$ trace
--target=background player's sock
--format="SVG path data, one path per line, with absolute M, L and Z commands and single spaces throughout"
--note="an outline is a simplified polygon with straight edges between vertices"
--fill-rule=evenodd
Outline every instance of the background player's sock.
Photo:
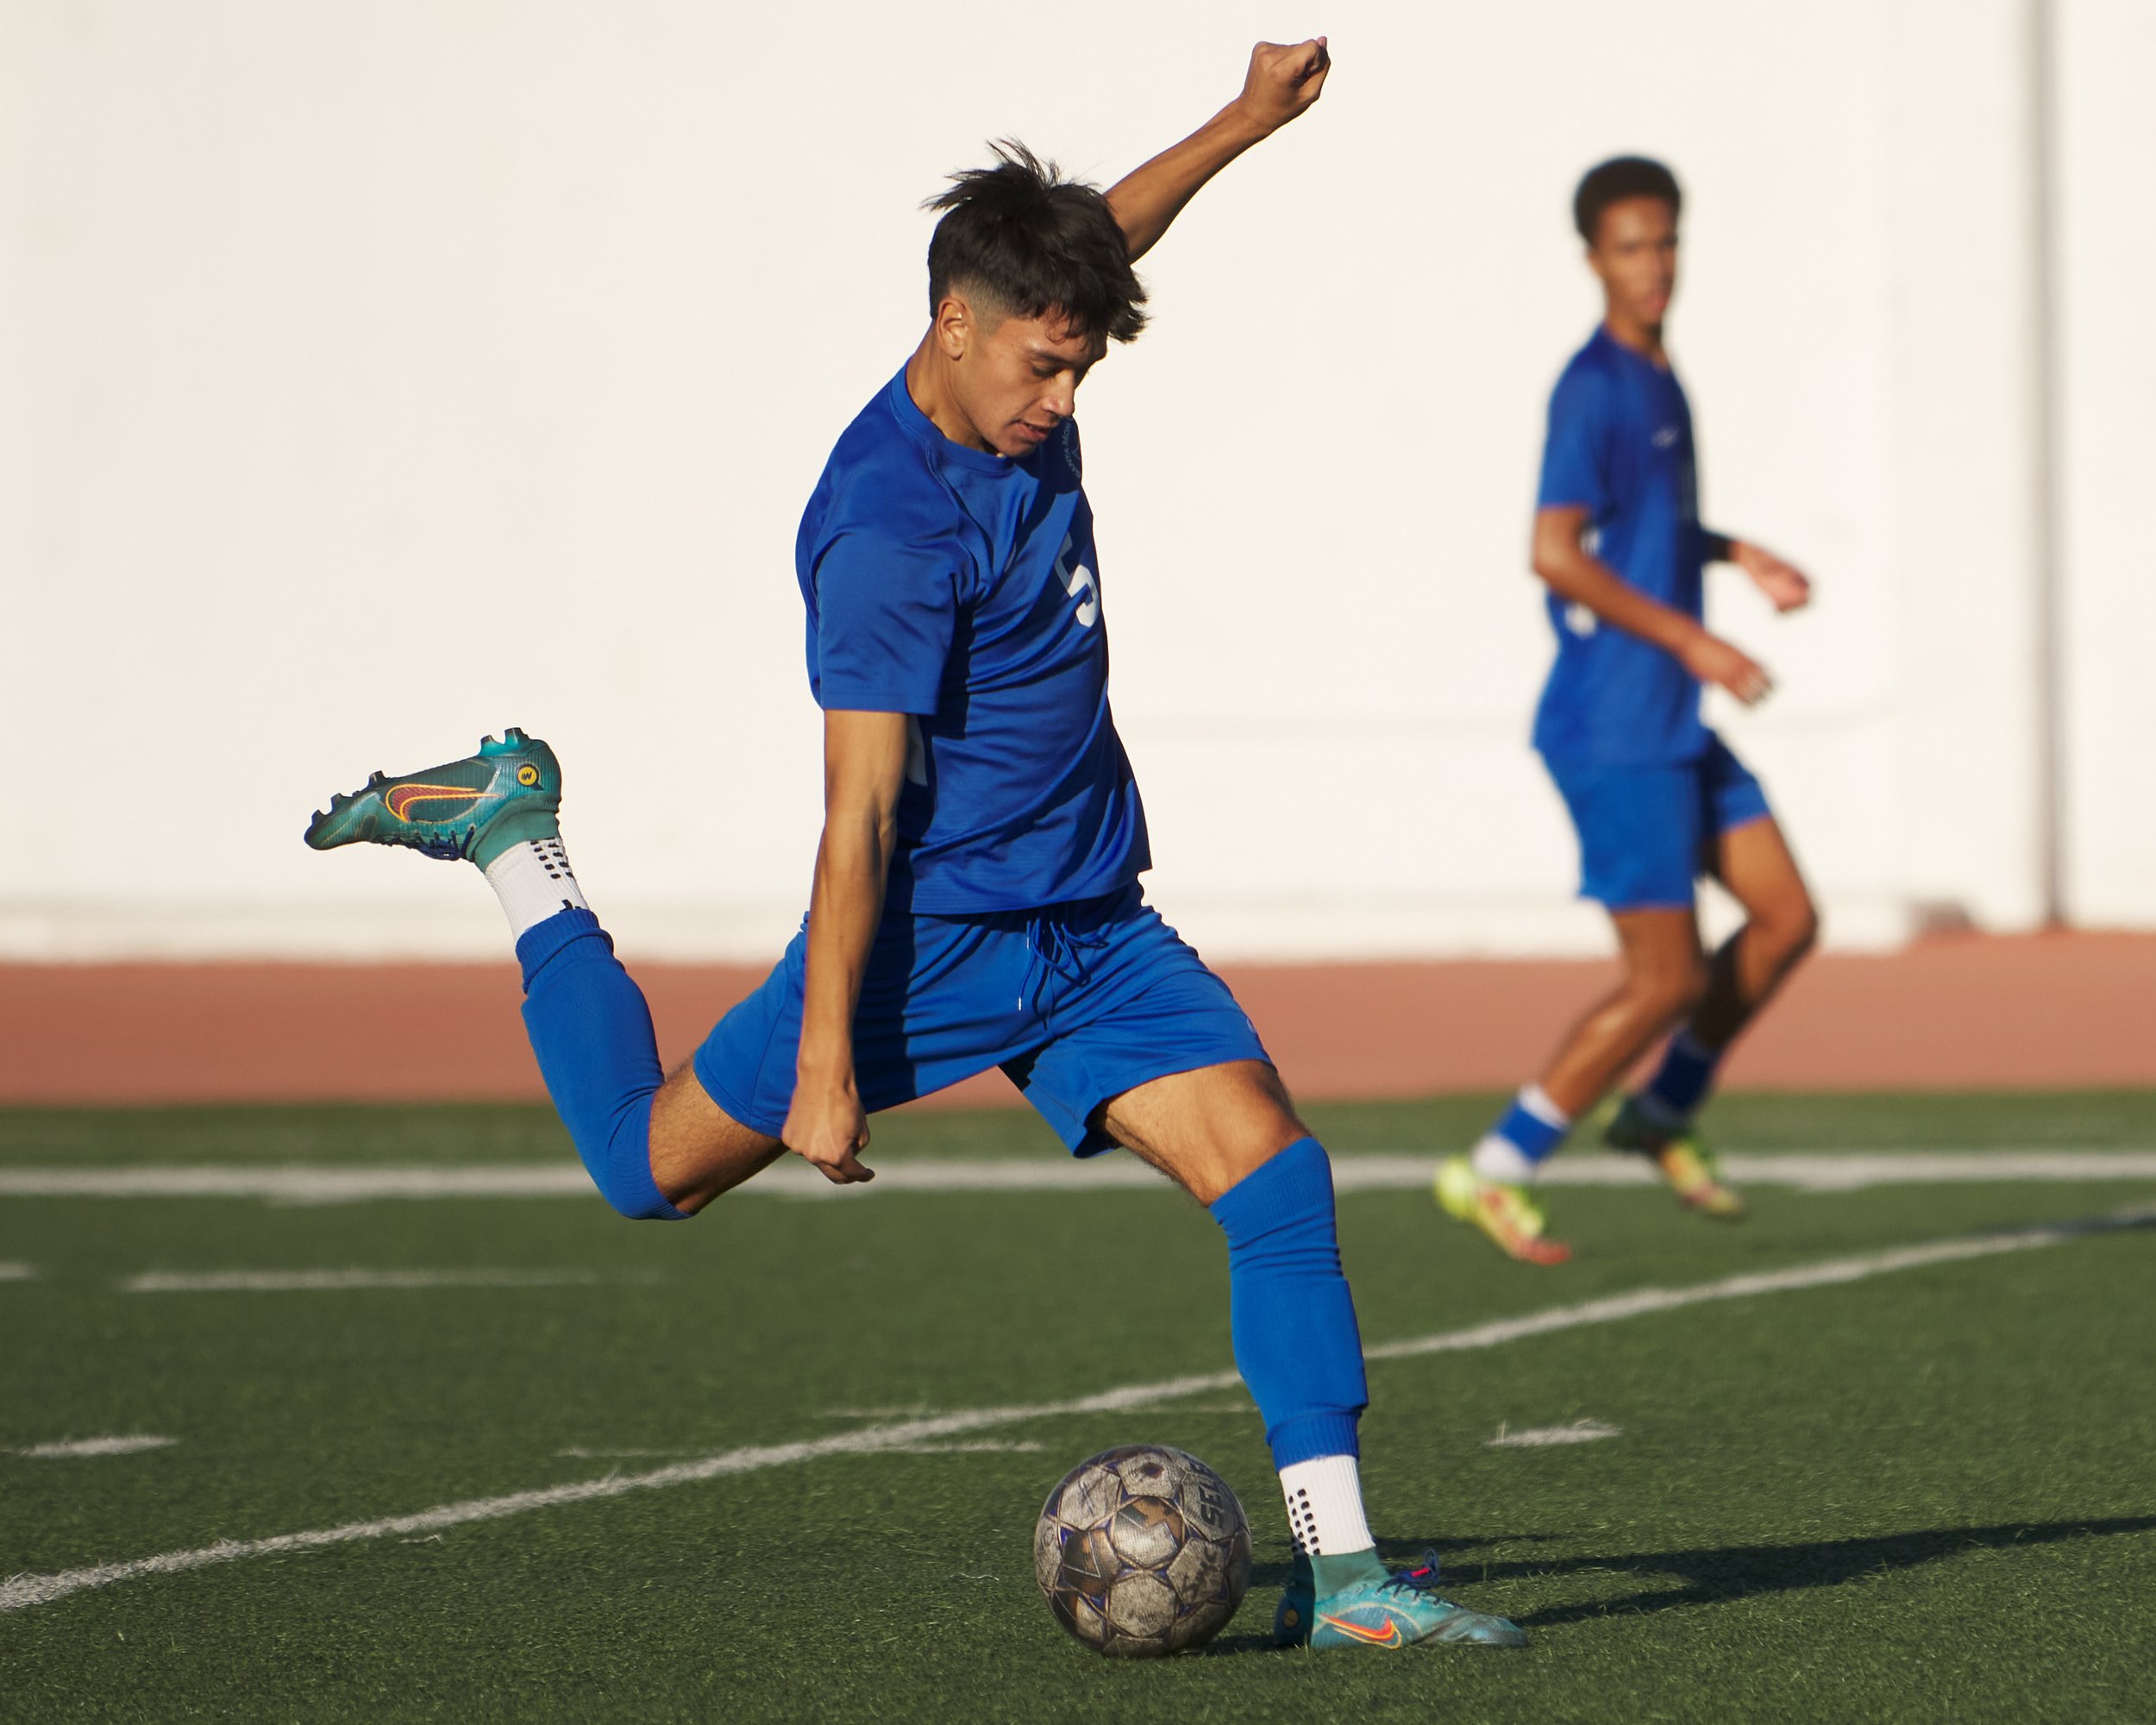
M 1574 1122 L 1537 1083 L 1522 1088 L 1501 1118 L 1476 1145 L 1470 1155 L 1470 1164 L 1479 1177 L 1507 1184 L 1526 1184 L 1533 1179 L 1539 1165 L 1560 1146 Z
M 1723 1051 L 1707 1047 L 1692 1037 L 1689 1031 L 1681 1031 L 1670 1041 L 1656 1074 L 1636 1099 L 1641 1113 L 1656 1126 L 1672 1131 L 1682 1129 L 1691 1120 L 1710 1088 Z
M 589 907 L 567 862 L 560 837 L 552 837 L 514 842 L 487 864 L 483 873 L 498 897 L 510 924 L 513 939 L 520 941 L 531 928 L 567 909 Z
M 652 1102 L 663 1078 L 649 1008 L 640 991 L 614 957 L 611 942 L 590 911 L 579 906 L 556 913 L 524 931 L 517 943 L 526 994 L 523 1013 L 531 1044 L 553 1101 L 597 1187 L 611 1205 L 632 1220 L 683 1219 L 659 1189 L 650 1172 L 649 1141 Z
M 1362 1513 L 1357 1471 L 1357 1421 L 1368 1400 L 1359 1332 L 1338 1255 L 1329 1160 L 1316 1139 L 1307 1137 L 1288 1146 L 1218 1198 L 1210 1208 L 1229 1240 L 1232 1333 L 1238 1366 L 1266 1423 L 1268 1440 L 1289 1501 L 1291 1521 L 1300 1515 L 1321 1552 L 1346 1554 L 1374 1546 Z

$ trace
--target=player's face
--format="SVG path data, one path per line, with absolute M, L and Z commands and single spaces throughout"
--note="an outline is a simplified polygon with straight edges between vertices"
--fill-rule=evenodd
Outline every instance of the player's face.
M 1663 323 L 1676 284 L 1678 240 L 1676 214 L 1665 199 L 1639 196 L 1610 204 L 1601 215 L 1595 242 L 1587 255 L 1603 285 L 1611 312 L 1627 322 L 1647 328 L 1658 328 Z
M 960 410 L 984 447 L 1016 460 L 1037 450 L 1074 413 L 1076 388 L 1105 351 L 1105 337 L 1074 332 L 1060 316 L 1051 313 L 1040 317 L 1006 317 L 986 330 L 976 322 L 968 331 L 960 362 L 951 369 L 953 387 Z

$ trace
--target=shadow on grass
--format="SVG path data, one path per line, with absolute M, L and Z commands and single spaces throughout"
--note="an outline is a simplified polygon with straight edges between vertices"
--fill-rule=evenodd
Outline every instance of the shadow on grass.
M 1994 1551 L 2156 1530 L 2156 1515 L 2101 1520 L 1932 1529 L 1802 1545 L 1765 1545 L 1655 1552 L 1475 1565 L 1477 1573 L 1509 1577 L 1553 1576 L 1592 1571 L 1681 1578 L 1683 1584 L 1521 1615 L 1515 1619 L 1524 1627 L 1545 1628 L 1619 1614 L 1719 1603 L 1752 1596 L 1840 1585 L 1864 1577 L 1911 1569 L 1974 1551 Z

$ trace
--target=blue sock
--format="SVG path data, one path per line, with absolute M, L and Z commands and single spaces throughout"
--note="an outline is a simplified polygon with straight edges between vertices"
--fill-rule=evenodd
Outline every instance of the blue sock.
M 1209 1208 L 1229 1241 L 1232 1334 L 1237 1365 L 1263 1416 L 1276 1468 L 1327 1455 L 1357 1455 L 1357 1424 L 1368 1399 L 1361 1345 L 1351 1296 L 1339 1264 L 1329 1160 L 1318 1140 L 1307 1137 L 1287 1147 L 1217 1199 Z
M 1710 1049 L 1695 1040 L 1688 1032 L 1679 1032 L 1670 1042 L 1657 1072 L 1644 1092 L 1672 1122 L 1687 1122 L 1698 1108 L 1710 1088 L 1723 1051 Z
M 526 996 L 523 1010 L 531 1044 L 553 1101 L 599 1192 L 620 1214 L 636 1220 L 684 1219 L 659 1190 L 650 1171 L 649 1138 L 653 1100 L 663 1080 L 649 1010 L 639 989 L 614 957 L 612 944 L 590 910 L 567 909 L 528 929 L 516 944 Z
M 1539 1164 L 1558 1150 L 1571 1126 L 1540 1093 L 1539 1086 L 1532 1086 L 1515 1095 L 1510 1106 L 1491 1130 L 1493 1135 L 1508 1141 L 1529 1163 Z

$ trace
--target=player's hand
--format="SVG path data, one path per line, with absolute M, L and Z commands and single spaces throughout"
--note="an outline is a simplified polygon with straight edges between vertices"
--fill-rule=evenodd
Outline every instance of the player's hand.
M 1732 644 L 1702 630 L 1677 650 L 1677 656 L 1688 672 L 1702 682 L 1722 687 L 1747 706 L 1756 706 L 1771 692 L 1774 684 L 1765 668 Z
M 1779 612 L 1787 612 L 1804 606 L 1811 597 L 1811 582 L 1802 571 L 1764 548 L 1741 541 L 1731 543 L 1730 557 L 1748 574 Z
M 1318 37 L 1294 46 L 1261 42 L 1254 46 L 1244 85 L 1237 104 L 1253 127 L 1267 135 L 1296 118 L 1318 100 L 1331 66 L 1326 37 Z
M 851 1076 L 841 1084 L 797 1082 L 794 1097 L 780 1134 L 781 1141 L 836 1184 L 866 1182 L 875 1177 L 873 1170 L 859 1161 L 857 1152 L 868 1145 L 871 1134 Z

